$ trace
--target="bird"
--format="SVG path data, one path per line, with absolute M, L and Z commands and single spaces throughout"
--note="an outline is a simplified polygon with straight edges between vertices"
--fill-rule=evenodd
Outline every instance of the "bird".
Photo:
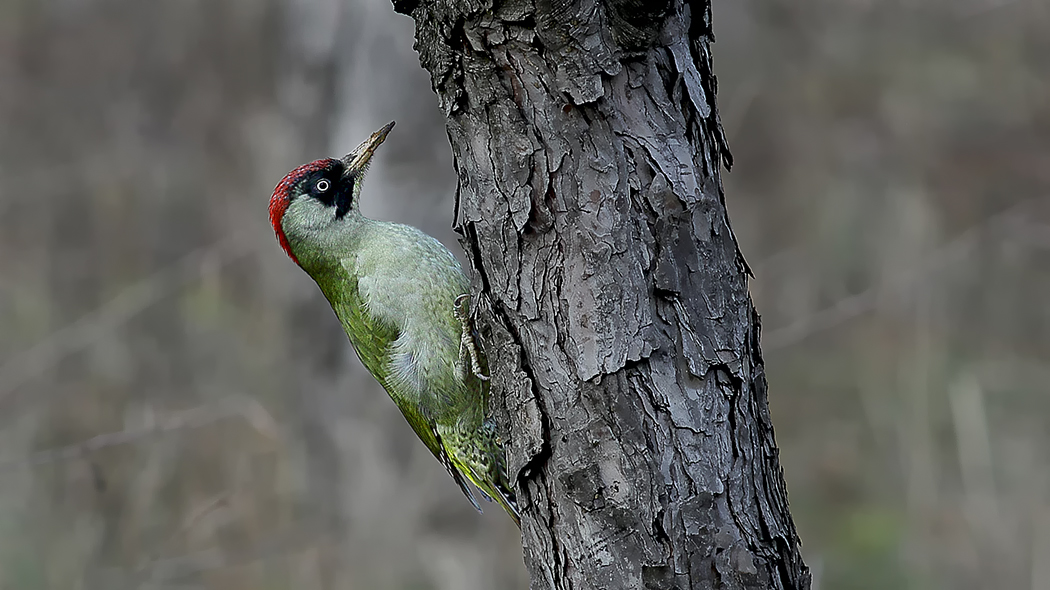
M 272 193 L 268 213 L 277 240 L 287 255 L 314 280 L 330 304 L 363 365 L 384 388 L 421 441 L 443 465 L 472 505 L 482 511 L 467 482 L 473 483 L 489 500 L 495 500 L 520 528 L 520 518 L 514 491 L 508 476 L 504 444 L 488 411 L 489 386 L 488 365 L 470 314 L 470 283 L 457 259 L 441 242 L 412 226 L 365 217 L 360 211 L 360 199 L 365 176 L 374 153 L 395 125 L 391 121 L 343 158 L 324 158 L 299 166 L 283 177 Z

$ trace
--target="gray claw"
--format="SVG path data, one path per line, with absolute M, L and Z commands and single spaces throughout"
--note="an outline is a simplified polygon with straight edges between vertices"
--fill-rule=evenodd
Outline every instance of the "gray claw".
M 467 359 L 469 355 L 469 368 L 475 377 L 482 381 L 488 381 L 489 377 L 483 374 L 479 363 L 477 345 L 473 337 L 472 324 L 469 317 L 468 309 L 470 296 L 466 293 L 456 298 L 454 305 L 454 314 L 460 322 L 462 327 L 460 347 L 460 361 L 465 373 L 468 368 Z

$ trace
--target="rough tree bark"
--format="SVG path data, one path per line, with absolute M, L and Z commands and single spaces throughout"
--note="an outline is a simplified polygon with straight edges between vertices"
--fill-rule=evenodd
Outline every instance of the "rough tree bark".
M 809 574 L 800 556 L 768 410 L 758 319 L 747 291 L 747 269 L 729 225 L 721 189 L 720 164 L 730 158 L 717 113 L 709 44 L 712 40 L 709 2 L 678 0 L 394 0 L 395 9 L 415 18 L 417 49 L 444 110 L 459 177 L 456 227 L 471 259 L 478 319 L 493 368 L 493 398 L 504 427 L 523 512 L 523 545 L 533 588 L 580 589 L 809 588 Z

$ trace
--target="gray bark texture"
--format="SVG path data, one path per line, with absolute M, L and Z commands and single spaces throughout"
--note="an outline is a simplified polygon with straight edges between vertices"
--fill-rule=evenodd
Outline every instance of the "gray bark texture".
M 525 560 L 535 589 L 585 589 L 808 588 L 810 577 L 800 555 L 769 413 L 759 339 L 759 319 L 749 297 L 746 267 L 729 224 L 721 188 L 720 165 L 731 163 L 715 104 L 710 3 L 679 0 L 438 0 L 393 2 L 416 21 L 416 48 L 444 110 L 459 179 L 456 223 L 474 272 L 475 310 L 492 369 L 494 413 L 503 426 L 522 511 Z

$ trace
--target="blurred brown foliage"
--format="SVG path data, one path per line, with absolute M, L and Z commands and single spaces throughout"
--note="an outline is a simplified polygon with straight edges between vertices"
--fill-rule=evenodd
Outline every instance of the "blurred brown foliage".
M 455 181 L 440 114 L 411 47 L 412 23 L 381 0 L 3 0 L 0 17 L 0 589 L 242 588 L 526 588 L 516 531 L 496 508 L 476 515 L 355 358 L 322 296 L 279 250 L 266 221 L 266 198 L 283 173 L 304 160 L 346 152 L 378 125 L 399 120 L 365 186 L 365 213 L 415 224 L 455 246 L 449 227 Z M 1042 0 L 715 0 L 719 102 L 737 165 L 724 179 L 734 226 L 757 276 L 752 290 L 764 320 L 771 403 L 796 520 L 819 588 L 1050 588 L 1050 161 L 1050 7 Z

